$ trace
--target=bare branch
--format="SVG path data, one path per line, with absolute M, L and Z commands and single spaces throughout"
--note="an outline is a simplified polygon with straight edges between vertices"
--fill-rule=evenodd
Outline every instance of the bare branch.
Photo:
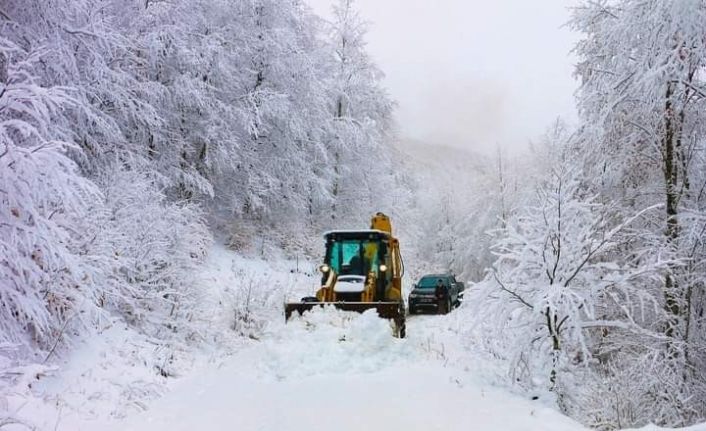
M 493 271 L 493 276 L 496 281 L 502 290 L 510 294 L 511 295 L 521 303 L 531 309 L 534 309 L 534 307 L 526 301 L 518 294 L 517 293 L 506 288 L 504 284 L 499 280 L 495 271 Z

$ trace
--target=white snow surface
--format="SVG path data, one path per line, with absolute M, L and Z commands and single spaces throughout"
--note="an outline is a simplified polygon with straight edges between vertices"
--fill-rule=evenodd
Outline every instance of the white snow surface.
M 364 291 L 365 287 L 365 277 L 361 276 L 349 275 L 338 277 L 334 287 L 334 292 L 347 293 L 360 293 Z
M 298 273 L 292 261 L 269 262 L 241 257 L 219 247 L 215 248 L 204 273 L 204 339 L 197 348 L 180 352 L 175 377 L 161 378 L 151 366 L 157 345 L 118 322 L 107 322 L 103 332 L 85 340 L 60 364 L 52 376 L 41 378 L 29 393 L 18 391 L 0 397 L 0 404 L 40 430 L 75 431 L 138 431 L 235 430 L 244 431 L 389 430 L 482 430 L 569 431 L 586 429 L 557 411 L 548 394 L 526 394 L 507 386 L 502 364 L 480 351 L 477 335 L 468 325 L 468 310 L 463 306 L 446 316 L 412 316 L 408 321 L 407 339 L 392 338 L 389 322 L 378 318 L 373 310 L 359 315 L 330 308 L 295 316 L 285 325 L 281 303 L 298 295 L 311 294 L 320 280 L 312 265 L 301 265 Z M 246 319 L 242 315 L 243 287 L 252 287 L 247 295 Z M 9 425 L 3 431 L 26 430 L 24 426 Z M 706 431 L 705 425 L 688 428 L 693 431 Z
M 280 326 L 273 326 L 260 342 L 254 343 L 220 364 L 183 380 L 172 392 L 154 403 L 149 410 L 111 429 L 130 431 L 174 431 L 199 429 L 218 430 L 390 430 L 466 430 L 470 428 L 492 430 L 576 430 L 582 428 L 571 420 L 538 402 L 511 395 L 474 374 L 471 366 L 465 369 L 450 361 L 451 344 L 446 345 L 448 334 L 436 335 L 449 319 L 425 316 L 410 320 L 409 338 L 403 340 L 392 338 L 389 323 L 378 318 L 373 310 L 360 315 L 330 309 L 309 314 Z

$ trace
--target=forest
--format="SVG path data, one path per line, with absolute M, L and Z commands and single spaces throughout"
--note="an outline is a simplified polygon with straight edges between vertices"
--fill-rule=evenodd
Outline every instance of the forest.
M 337 0 L 331 20 L 317 16 L 303 0 L 4 0 L 0 2 L 0 430 L 20 422 L 2 400 L 23 378 L 16 370 L 58 362 L 108 319 L 116 319 L 159 344 L 167 354 L 201 343 L 207 330 L 197 276 L 216 243 L 239 255 L 318 262 L 323 230 L 365 226 L 376 211 L 387 212 L 395 223 L 409 269 L 414 275 L 439 267 L 467 281 L 467 324 L 482 334 L 480 349 L 503 364 L 506 382 L 531 395 L 538 387 L 553 393 L 555 409 L 587 426 L 599 429 L 633 428 L 651 423 L 667 427 L 682 427 L 706 421 L 706 20 L 704 0 L 582 0 L 571 12 L 570 28 L 576 32 L 577 124 L 558 119 L 523 152 L 477 153 L 404 141 L 394 117 L 396 103 L 384 87 L 383 74 L 366 50 L 368 23 L 353 0 Z

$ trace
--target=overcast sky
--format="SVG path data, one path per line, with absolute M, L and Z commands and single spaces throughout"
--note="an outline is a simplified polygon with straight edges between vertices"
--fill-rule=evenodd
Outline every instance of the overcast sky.
M 398 103 L 397 122 L 400 135 L 427 142 L 448 144 L 478 150 L 493 148 L 498 143 L 511 148 L 524 147 L 529 140 L 538 137 L 558 115 L 573 121 L 575 117 L 573 94 L 577 84 L 572 76 L 574 59 L 568 54 L 577 38 L 570 30 L 561 27 L 569 18 L 568 8 L 576 0 L 357 0 L 357 7 L 371 24 L 368 40 L 369 52 L 386 75 L 385 84 L 392 96 Z M 332 0 L 308 0 L 316 12 L 328 19 Z

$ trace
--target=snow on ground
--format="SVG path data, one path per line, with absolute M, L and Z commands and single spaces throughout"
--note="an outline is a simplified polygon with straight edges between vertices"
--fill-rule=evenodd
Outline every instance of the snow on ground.
M 421 316 L 410 319 L 407 340 L 393 339 L 389 325 L 372 311 L 359 315 L 332 310 L 319 310 L 284 325 L 271 327 L 259 343 L 250 346 L 227 360 L 220 366 L 183 380 L 172 392 L 154 403 L 149 410 L 115 426 L 115 430 L 135 431 L 224 430 L 358 430 L 362 429 L 449 430 L 483 429 L 488 430 L 578 430 L 582 427 L 553 410 L 538 403 L 512 395 L 493 385 L 484 383 L 468 369 L 451 366 L 452 345 L 441 342 L 448 334 L 442 329 L 449 319 L 445 317 Z
M 199 344 L 170 353 L 177 358 L 170 368 L 174 375 L 166 379 L 155 370 L 155 362 L 164 356 L 163 345 L 140 334 L 119 321 L 106 321 L 97 333 L 78 342 L 75 349 L 57 365 L 54 374 L 32 382 L 32 389 L 18 388 L 0 397 L 0 405 L 39 430 L 76 431 L 100 430 L 117 431 L 256 430 L 260 431 L 373 430 L 555 430 L 568 431 L 585 429 L 556 410 L 547 394 L 533 394 L 538 400 L 507 386 L 502 364 L 480 351 L 479 335 L 468 327 L 470 307 L 463 306 L 447 316 L 411 316 L 408 321 L 408 339 L 393 339 L 389 323 L 370 311 L 360 315 L 332 309 L 318 310 L 284 322 L 282 302 L 312 293 L 319 281 L 313 266 L 282 259 L 266 260 L 240 257 L 220 247 L 214 248 L 202 276 L 202 309 L 198 315 L 202 338 Z M 27 430 L 23 425 L 0 426 L 1 431 Z M 706 431 L 704 426 L 688 428 L 693 431 Z
M 286 296 L 313 289 L 318 279 L 311 264 L 282 259 L 266 260 L 239 256 L 220 246 L 214 246 L 200 278 L 202 307 L 195 314 L 196 328 L 201 338 L 193 346 L 180 343 L 167 345 L 161 340 L 151 339 L 118 319 L 106 315 L 91 335 L 73 341 L 68 353 L 46 367 L 15 370 L 25 375 L 12 387 L 4 387 L 0 379 L 0 419 L 5 415 L 19 419 L 23 424 L 0 426 L 1 431 L 28 430 L 30 426 L 38 430 L 75 431 L 101 430 L 108 423 L 132 416 L 148 408 L 150 403 L 170 391 L 180 378 L 214 366 L 258 337 L 271 320 L 281 320 L 282 303 Z M 171 377 L 161 376 L 159 368 L 168 369 Z M 14 370 L 4 370 L 0 363 L 0 371 L 7 373 Z

